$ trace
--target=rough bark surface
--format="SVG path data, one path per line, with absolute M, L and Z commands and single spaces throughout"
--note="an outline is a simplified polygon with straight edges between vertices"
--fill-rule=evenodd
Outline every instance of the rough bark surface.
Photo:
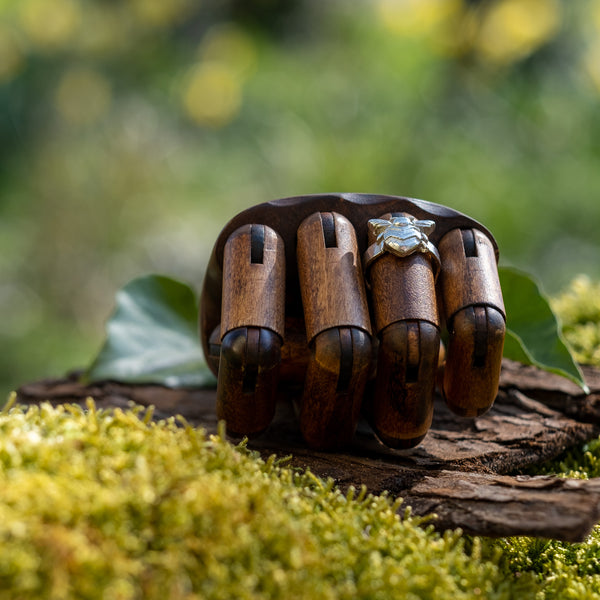
M 436 399 L 434 425 L 421 445 L 411 450 L 395 451 L 380 445 L 365 423 L 361 423 L 353 445 L 345 452 L 330 453 L 310 451 L 302 441 L 291 402 L 281 402 L 274 421 L 267 431 L 248 445 L 265 454 L 293 455 L 292 465 L 310 470 L 321 476 L 334 478 L 341 487 L 365 485 L 373 493 L 386 492 L 404 498 L 404 506 L 410 506 L 414 515 L 436 515 L 432 522 L 440 529 L 459 527 L 471 534 L 494 536 L 527 535 L 574 541 L 583 540 L 600 517 L 600 480 L 584 481 L 535 476 L 509 475 L 560 455 L 565 450 L 600 434 L 600 370 L 585 367 L 584 372 L 591 394 L 587 396 L 575 385 L 566 380 L 517 363 L 504 361 L 499 394 L 492 411 L 474 420 L 462 419 L 452 414 L 440 399 Z M 48 401 L 54 404 L 73 402 L 82 404 L 91 396 L 99 407 L 130 407 L 132 403 L 154 407 L 158 419 L 180 413 L 190 422 L 214 433 L 217 427 L 214 390 L 170 389 L 154 385 L 128 385 L 112 382 L 103 382 L 84 386 L 74 376 L 63 379 L 41 381 L 22 386 L 17 392 L 20 403 Z

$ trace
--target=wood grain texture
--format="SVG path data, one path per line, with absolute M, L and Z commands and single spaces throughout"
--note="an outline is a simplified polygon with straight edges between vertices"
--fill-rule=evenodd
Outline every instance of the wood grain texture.
M 225 420 L 229 433 L 250 436 L 257 435 L 268 426 L 274 416 L 285 319 L 285 252 L 282 239 L 274 230 L 261 224 L 254 223 L 242 226 L 231 234 L 225 246 L 223 269 L 223 286 L 220 335 L 221 339 L 218 363 L 214 358 L 218 351 L 213 339 L 210 347 L 209 364 L 218 364 L 218 382 L 216 409 L 218 418 Z
M 221 337 L 231 330 L 242 327 L 263 327 L 272 330 L 283 339 L 284 335 L 285 313 L 285 250 L 282 238 L 272 229 L 260 224 L 249 224 L 238 228 L 229 238 L 224 249 Z
M 413 484 L 409 493 L 405 497 L 405 503 L 413 507 L 413 514 L 436 514 L 436 526 L 440 529 L 452 529 L 459 523 L 464 533 L 477 535 L 483 528 L 490 537 L 518 535 L 524 528 L 531 537 L 556 538 L 570 542 L 582 541 L 591 531 L 591 524 L 600 519 L 600 481 L 563 480 L 552 477 L 504 476 L 476 473 L 462 474 L 459 478 L 455 471 L 442 471 L 432 476 L 425 473 Z
M 369 422 L 381 441 L 393 448 L 409 448 L 417 445 L 425 436 L 431 424 L 433 413 L 433 394 L 436 380 L 440 342 L 439 318 L 434 275 L 430 258 L 420 252 L 402 257 L 386 253 L 372 261 L 367 276 L 370 281 L 370 296 L 376 331 L 379 339 L 376 379 L 370 386 L 365 403 L 365 409 Z M 371 245 L 376 242 L 376 236 L 370 231 L 368 241 Z M 388 220 L 400 213 L 382 215 L 379 219 Z
M 294 360 L 293 369 L 283 365 L 284 379 L 300 365 L 307 365 L 301 424 L 307 440 L 312 446 L 331 447 L 332 440 L 348 440 L 353 428 L 344 425 L 342 434 L 336 435 L 329 416 L 334 413 L 338 423 L 353 423 L 369 371 L 378 372 L 368 402 L 371 424 L 382 440 L 396 448 L 413 446 L 423 438 L 431 421 L 432 393 L 437 374 L 440 322 L 433 261 L 428 254 L 417 253 L 402 257 L 384 253 L 369 264 L 372 312 L 379 341 L 376 369 L 371 369 L 366 343 L 342 343 L 342 329 L 372 331 L 361 266 L 360 247 L 352 220 L 334 211 L 313 212 L 300 223 L 297 233 L 296 271 L 303 312 L 299 316 L 292 308 L 297 299 L 292 290 L 283 295 L 286 268 L 286 251 L 282 237 L 267 225 L 254 223 L 242 225 L 232 232 L 224 246 L 220 336 L 243 329 L 252 335 L 255 327 L 276 331 L 284 342 L 283 359 L 302 357 L 285 339 L 284 322 L 304 321 L 305 360 Z M 502 299 L 496 267 L 496 247 L 487 234 L 448 209 L 431 233 L 440 236 L 442 271 L 440 284 L 449 336 L 443 391 L 448 405 L 460 416 L 475 417 L 489 409 L 496 395 L 505 329 Z M 239 398 L 240 413 L 256 418 L 259 413 L 266 418 L 273 401 L 272 389 L 267 398 L 267 371 L 271 387 L 277 384 L 275 364 L 258 366 L 258 356 L 275 356 L 271 348 L 248 343 L 243 349 L 236 333 L 228 342 L 226 376 L 219 369 L 218 414 L 236 425 L 235 432 L 251 434 L 258 429 L 253 425 L 246 429 L 235 411 L 235 398 Z M 284 206 L 296 211 L 293 218 L 314 204 L 342 205 L 355 220 L 368 203 L 320 198 L 306 199 Z M 410 207 L 412 212 L 423 210 L 419 203 L 397 198 L 392 203 L 396 209 L 380 217 L 385 220 L 409 213 L 397 209 Z M 209 365 L 217 372 L 217 347 L 213 340 L 215 328 L 208 341 Z M 251 401 L 249 381 L 257 374 L 265 377 L 256 388 L 262 395 Z M 354 382 L 351 395 L 342 400 L 338 393 L 341 380 Z M 202 301 L 201 321 L 211 307 L 214 290 L 208 290 L 207 302 Z M 376 230 L 369 230 L 367 243 L 376 243 Z M 344 339 L 358 340 L 358 333 L 343 333 Z M 448 229 L 449 222 L 471 226 Z M 250 415 L 253 401 L 261 410 Z M 333 328 L 341 330 L 335 335 L 324 334 Z M 256 207 L 247 213 L 256 214 L 263 209 Z M 229 384 L 235 391 L 221 389 Z M 341 413 L 346 405 L 348 419 Z
M 420 443 L 424 438 L 431 425 L 433 414 L 433 397 L 436 379 L 440 341 L 439 329 L 427 321 L 399 321 L 390 325 L 380 333 L 377 360 L 376 382 L 369 383 L 365 401 L 365 416 L 381 441 L 393 448 L 410 448 Z
M 243 327 L 228 331 L 222 341 L 221 348 L 216 401 L 216 413 L 218 418 L 226 422 L 228 432 L 233 435 L 253 437 L 265 430 L 272 420 L 275 412 L 281 355 L 281 338 L 270 329 L 257 327 Z
M 346 446 L 352 441 L 360 415 L 364 392 L 371 365 L 372 352 L 370 335 L 358 328 L 338 327 L 325 330 L 316 336 L 311 345 L 311 352 L 307 367 L 299 413 L 300 429 L 304 439 L 311 448 L 334 449 Z
M 313 448 L 334 448 L 347 444 L 352 438 L 359 418 L 365 385 L 370 371 L 372 354 L 370 334 L 371 325 L 356 236 L 352 224 L 344 217 L 334 212 L 315 213 L 304 220 L 298 230 L 298 271 L 305 317 L 306 337 L 310 350 L 300 409 L 300 426 L 305 440 Z
M 446 321 L 451 321 L 453 315 L 463 308 L 476 304 L 492 306 L 504 316 L 505 313 L 501 289 L 497 272 L 495 248 L 489 238 L 479 230 L 473 229 L 464 230 L 460 229 L 453 229 L 442 238 L 438 246 L 442 264 L 440 279 Z M 462 236 L 467 233 L 471 235 L 470 249 L 465 247 L 466 239 Z
M 403 320 L 427 321 L 438 327 L 440 323 L 437 302 L 435 284 L 430 260 L 424 255 L 420 253 L 401 258 L 386 254 L 375 260 L 369 269 L 370 287 L 370 295 L 374 318 L 374 324 L 377 334 L 392 323 Z
M 336 213 L 315 213 L 303 221 L 298 230 L 297 243 L 298 272 L 304 312 L 307 339 L 309 344 L 320 333 L 332 327 L 355 327 L 371 334 L 371 326 L 366 294 L 356 236 L 353 226 L 345 217 Z M 325 214 L 331 219 L 334 233 L 332 243 L 327 245 L 322 222 Z
M 469 417 L 479 416 L 490 408 L 496 395 L 501 365 L 505 331 L 504 305 L 497 270 L 493 243 L 481 231 L 473 229 L 455 229 L 448 232 L 440 241 L 439 250 L 442 262 L 440 281 L 442 299 L 449 336 L 443 385 L 444 395 L 449 406 L 459 415 Z
M 492 405 L 497 393 L 501 368 L 505 331 L 504 317 L 494 308 L 487 306 L 468 306 L 455 314 L 452 321 L 447 349 L 443 381 L 444 396 L 451 409 L 456 413 L 465 417 L 476 417 L 486 412 Z

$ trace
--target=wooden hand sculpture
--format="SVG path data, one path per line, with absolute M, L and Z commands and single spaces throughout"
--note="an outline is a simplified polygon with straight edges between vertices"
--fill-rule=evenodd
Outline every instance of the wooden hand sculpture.
M 497 394 L 505 331 L 505 316 L 497 269 L 497 247 L 491 234 L 481 224 L 450 208 L 425 201 L 399 197 L 356 194 L 330 194 L 283 199 L 254 206 L 232 218 L 218 237 L 208 266 L 201 297 L 200 332 L 209 367 L 218 375 L 217 412 L 231 434 L 253 436 L 265 430 L 273 418 L 277 398 L 298 396 L 299 423 L 306 442 L 314 448 L 333 449 L 351 442 L 361 411 L 381 441 L 392 448 L 407 448 L 417 445 L 427 433 L 433 416 L 433 393 L 442 363 L 441 391 L 448 405 L 456 414 L 472 418 L 489 410 Z M 439 341 L 447 333 L 446 349 Z

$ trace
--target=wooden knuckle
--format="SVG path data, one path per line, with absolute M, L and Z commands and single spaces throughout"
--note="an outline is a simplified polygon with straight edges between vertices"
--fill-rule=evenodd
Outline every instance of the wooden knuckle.
M 278 374 L 281 358 L 281 339 L 277 334 L 266 328 L 249 327 L 235 329 L 226 333 L 221 342 L 217 392 L 217 417 L 225 421 L 229 434 L 253 436 L 261 433 L 271 422 L 275 409 Z
M 479 229 L 456 229 L 450 230 L 441 240 L 438 247 L 442 264 L 440 279 L 446 321 L 450 323 L 454 315 L 467 306 L 480 305 L 494 307 L 501 315 L 505 314 L 496 261 L 496 250 L 491 240 Z
M 297 251 L 298 271 L 306 329 L 308 343 L 325 330 L 336 327 L 357 327 L 370 334 L 371 328 L 369 312 L 358 247 L 354 228 L 348 219 L 337 213 L 318 213 L 311 214 L 302 222 L 298 230 L 297 241 Z
M 223 285 L 221 319 L 221 338 L 230 331 L 242 327 L 257 327 L 270 329 L 283 338 L 285 315 L 285 251 L 282 239 L 273 229 L 261 224 L 249 224 L 239 228 L 232 233 L 225 244 L 223 266 Z
M 377 372 L 374 391 L 366 407 L 366 415 L 378 437 L 385 444 L 394 448 L 408 448 L 416 446 L 425 436 L 431 425 L 433 414 L 433 397 L 435 385 L 440 345 L 440 332 L 438 327 L 426 321 L 399 321 L 381 331 L 377 363 Z
M 300 410 L 300 427 L 305 440 L 311 447 L 323 449 L 339 448 L 351 442 L 358 421 L 364 390 L 371 366 L 372 349 L 370 336 L 362 329 L 344 327 L 329 329 L 318 334 L 311 344 L 311 353 L 308 364 Z
M 487 306 L 471 306 L 463 309 L 454 315 L 448 344 L 443 384 L 444 396 L 449 407 L 456 413 L 462 416 L 473 417 L 483 414 L 492 406 L 498 391 L 504 341 L 506 327 L 504 315 L 494 308 Z

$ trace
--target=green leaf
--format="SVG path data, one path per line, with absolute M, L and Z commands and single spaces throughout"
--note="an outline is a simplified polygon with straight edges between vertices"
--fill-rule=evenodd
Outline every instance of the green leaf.
M 150 275 L 133 280 L 116 294 L 116 308 L 107 325 L 107 338 L 100 352 L 86 374 L 88 380 L 113 380 L 131 383 L 157 383 L 171 387 L 188 386 L 206 386 L 214 383 L 214 378 L 206 366 L 198 334 L 197 319 L 198 311 L 196 298 L 191 288 L 183 283 L 164 276 Z
M 512 268 L 504 267 L 499 269 L 500 280 L 507 314 L 507 331 L 503 356 L 523 363 L 534 365 L 547 371 L 566 377 L 578 385 L 588 394 L 589 391 L 583 379 L 582 373 L 563 338 L 560 325 L 546 297 L 536 282 L 529 275 Z

